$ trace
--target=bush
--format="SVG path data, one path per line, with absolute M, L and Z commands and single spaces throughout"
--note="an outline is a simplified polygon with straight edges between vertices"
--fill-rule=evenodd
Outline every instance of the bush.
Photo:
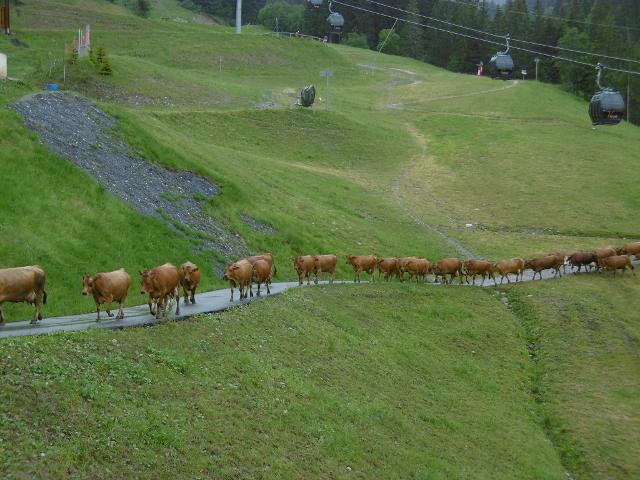
M 369 47 L 367 36 L 365 34 L 353 32 L 346 35 L 343 41 L 343 44 L 353 47 L 368 49 Z
M 259 11 L 257 19 L 258 23 L 263 25 L 271 30 L 276 30 L 276 17 L 278 25 L 277 26 L 279 31 L 291 32 L 295 32 L 302 29 L 304 14 L 304 5 L 291 5 L 281 1 L 267 4 Z
M 150 15 L 151 5 L 149 0 L 135 0 L 135 3 L 134 10 L 136 14 L 144 18 L 146 18 Z
M 401 52 L 401 38 L 396 32 L 391 29 L 384 29 L 379 32 L 379 40 L 377 48 L 378 50 L 382 50 L 382 52 L 392 55 L 399 55 Z

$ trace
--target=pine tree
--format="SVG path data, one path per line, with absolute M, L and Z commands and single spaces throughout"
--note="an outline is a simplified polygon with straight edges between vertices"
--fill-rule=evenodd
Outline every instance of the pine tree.
M 404 23 L 399 32 L 401 39 L 401 48 L 402 54 L 417 59 L 421 60 L 425 57 L 425 52 L 423 34 L 423 28 L 417 25 L 409 23 Z M 413 13 L 419 13 L 417 0 L 410 0 L 407 10 Z M 415 16 L 408 17 L 415 21 L 419 18 Z
M 99 74 L 107 76 L 112 74 L 112 68 L 109 60 L 107 56 L 105 54 L 105 56 L 99 70 Z
M 585 19 L 585 10 L 583 0 L 572 0 L 568 7 L 566 16 L 567 20 L 571 23 L 571 26 L 580 30 L 583 28 L 583 24 L 581 24 Z
M 99 65 L 103 64 L 105 59 L 107 55 L 105 50 L 103 46 L 99 47 L 98 48 L 96 56 L 96 64 Z
M 615 28 L 615 22 L 614 13 L 609 2 L 602 0 L 595 0 L 589 16 L 589 22 L 596 23 L 587 26 L 587 31 L 596 51 L 608 54 L 615 54 L 620 52 L 615 51 L 626 43 L 625 33 L 622 29 Z
M 73 65 L 77 64 L 78 63 L 78 59 L 79 57 L 77 48 L 74 46 L 71 51 L 70 56 L 68 60 L 68 64 Z

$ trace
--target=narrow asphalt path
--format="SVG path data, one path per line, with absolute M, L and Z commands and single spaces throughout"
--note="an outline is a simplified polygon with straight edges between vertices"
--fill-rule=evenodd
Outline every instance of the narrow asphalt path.
M 0 339 L 4 338 L 45 334 L 56 332 L 70 332 L 93 328 L 108 329 L 115 329 L 148 326 L 163 322 L 149 314 L 147 304 L 125 308 L 125 317 L 122 321 L 107 317 L 105 312 L 101 314 L 102 319 L 99 323 L 95 321 L 96 312 L 69 316 L 45 318 L 36 325 L 31 325 L 29 321 L 23 321 L 6 323 L 4 327 L 0 327 Z M 230 292 L 228 288 L 197 294 L 195 305 L 185 305 L 181 303 L 179 316 L 174 317 L 175 303 L 168 319 L 177 321 L 187 319 L 197 314 L 221 312 L 233 307 L 246 304 L 256 300 L 267 298 L 282 293 L 287 290 L 298 286 L 298 282 L 278 282 L 271 285 L 271 295 L 264 294 L 260 297 L 256 297 L 254 288 L 254 297 L 247 300 L 239 301 L 237 289 L 234 293 L 235 302 L 230 302 Z M 528 270 L 524 273 L 523 282 L 533 281 L 533 272 Z M 490 280 L 485 281 L 484 288 L 500 286 L 499 276 L 496 283 Z M 553 271 L 548 270 L 543 272 L 543 280 L 553 279 Z M 618 274 L 614 278 L 612 273 L 608 272 L 603 274 L 611 277 L 612 282 L 622 275 L 631 277 L 630 273 Z M 352 284 L 351 281 L 336 281 L 337 284 Z M 564 275 L 574 275 L 578 274 L 568 270 Z M 430 283 L 430 285 L 452 288 L 445 285 Z M 477 278 L 475 286 L 479 288 L 481 279 Z M 635 266 L 640 265 L 640 261 L 633 261 Z M 514 276 L 510 275 L 511 283 L 514 284 Z M 328 284 L 325 280 L 320 284 Z M 589 273 L 590 276 L 598 273 Z M 506 279 L 503 285 L 507 285 Z M 453 286 L 459 286 L 457 282 Z M 470 287 L 472 285 L 462 284 Z

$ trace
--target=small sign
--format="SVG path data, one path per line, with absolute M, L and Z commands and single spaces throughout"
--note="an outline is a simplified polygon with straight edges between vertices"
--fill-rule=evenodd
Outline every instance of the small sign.
M 320 76 L 323 77 L 332 77 L 333 75 L 333 71 L 328 69 L 327 69 L 320 71 Z

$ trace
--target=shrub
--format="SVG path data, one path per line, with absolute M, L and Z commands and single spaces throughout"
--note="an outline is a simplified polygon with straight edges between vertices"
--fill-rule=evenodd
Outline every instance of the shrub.
M 343 41 L 343 44 L 354 47 L 368 49 L 369 47 L 367 37 L 365 34 L 353 32 L 346 35 Z

